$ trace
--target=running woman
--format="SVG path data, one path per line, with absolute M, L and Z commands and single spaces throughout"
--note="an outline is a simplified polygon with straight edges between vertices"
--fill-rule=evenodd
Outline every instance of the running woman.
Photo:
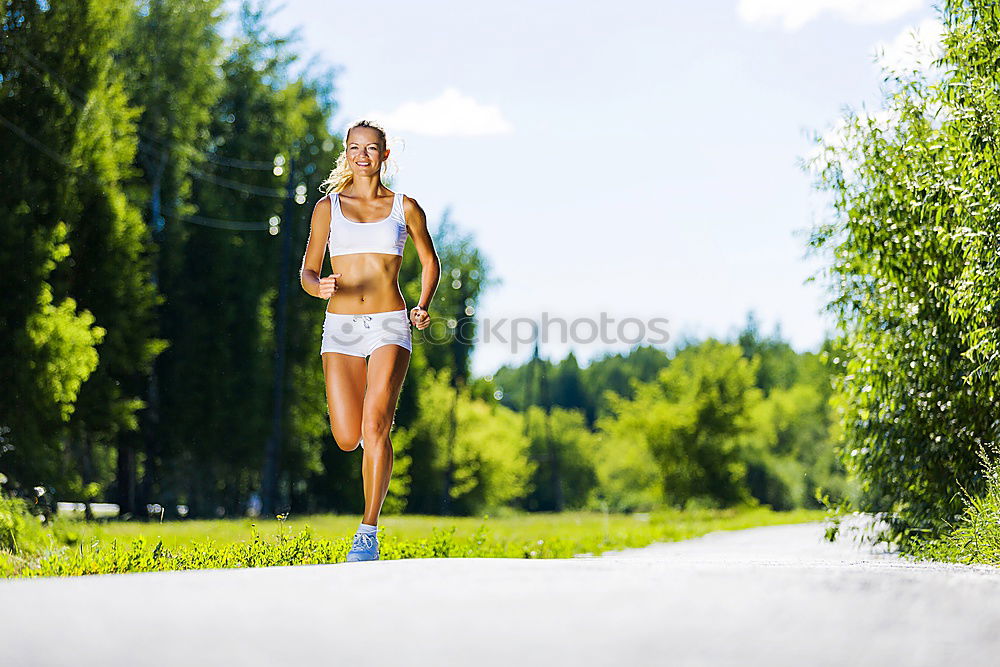
M 400 391 L 412 353 L 410 324 L 422 330 L 430 325 L 428 308 L 439 281 L 441 270 L 422 208 L 413 198 L 387 189 L 380 178 L 390 153 L 383 128 L 363 119 L 350 126 L 345 137 L 345 148 L 327 180 L 319 187 L 327 194 L 314 206 L 309 237 L 300 274 L 302 288 L 310 295 L 327 300 L 321 350 L 331 428 L 336 443 L 344 452 L 363 447 L 362 472 L 366 508 L 346 561 L 378 560 L 377 522 L 388 488 L 393 462 L 390 432 Z M 421 295 L 409 313 L 397 282 L 407 235 L 411 237 L 422 266 Z M 331 259 L 331 275 L 319 278 L 327 245 Z

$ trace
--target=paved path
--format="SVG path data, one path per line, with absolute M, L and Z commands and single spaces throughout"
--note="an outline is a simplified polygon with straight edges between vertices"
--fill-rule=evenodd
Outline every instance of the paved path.
M 693 540 L 570 559 L 420 559 L 344 564 L 0 581 L 0 665 L 129 666 L 398 665 L 402 666 L 631 665 L 1000 665 L 1000 569 L 910 563 L 891 555 L 823 541 L 820 523 L 717 533 Z

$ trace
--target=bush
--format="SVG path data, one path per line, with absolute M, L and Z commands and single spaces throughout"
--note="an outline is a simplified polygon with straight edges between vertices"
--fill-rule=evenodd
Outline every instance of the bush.
M 0 551 L 15 555 L 36 554 L 51 544 L 52 539 L 49 532 L 43 523 L 44 515 L 31 513 L 31 507 L 25 500 L 0 492 Z
M 873 114 L 848 112 L 839 129 L 818 140 L 816 157 L 807 164 L 815 169 L 819 188 L 831 192 L 832 220 L 816 227 L 809 244 L 833 259 L 827 274 L 843 352 L 833 361 L 842 369 L 836 399 L 841 417 L 845 465 L 860 481 L 859 511 L 885 515 L 889 530 L 880 537 L 907 549 L 946 533 L 962 511 L 964 492 L 982 498 L 987 484 L 977 457 L 981 448 L 998 439 L 995 395 L 1000 392 L 1000 323 L 994 310 L 1000 282 L 996 207 L 997 143 L 1000 138 L 1000 74 L 995 66 L 1000 54 L 1000 11 L 987 0 L 946 0 L 941 15 L 944 31 L 940 66 L 887 75 L 884 108 Z
M 966 496 L 966 507 L 961 517 L 951 530 L 941 538 L 931 540 L 918 546 L 913 552 L 917 557 L 954 562 L 1000 565 L 1000 466 L 986 462 L 988 483 L 986 492 L 980 496 Z

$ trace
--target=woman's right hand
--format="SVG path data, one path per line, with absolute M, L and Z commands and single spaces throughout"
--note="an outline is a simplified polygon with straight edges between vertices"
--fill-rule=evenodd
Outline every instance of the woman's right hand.
M 330 299 L 337 289 L 338 289 L 337 280 L 342 274 L 338 273 L 334 273 L 327 277 L 319 279 L 319 298 L 324 299 Z

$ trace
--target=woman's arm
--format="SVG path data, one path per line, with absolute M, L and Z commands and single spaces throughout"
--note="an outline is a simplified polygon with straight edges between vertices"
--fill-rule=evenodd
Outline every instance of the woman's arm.
M 325 256 L 330 230 L 331 204 L 330 196 L 322 197 L 316 204 L 312 214 L 310 232 L 300 272 L 300 283 L 303 289 L 312 296 L 324 299 L 330 298 L 337 288 L 336 280 L 341 274 L 335 273 L 326 278 L 319 278 Z
M 425 328 L 429 325 L 429 316 L 427 312 L 439 282 L 441 271 L 440 261 L 433 246 L 433 242 L 428 230 L 425 213 L 416 201 L 408 196 L 404 196 L 404 215 L 409 233 L 412 239 L 422 265 L 421 284 L 421 293 L 417 305 L 419 310 L 411 309 L 411 319 L 419 330 Z

